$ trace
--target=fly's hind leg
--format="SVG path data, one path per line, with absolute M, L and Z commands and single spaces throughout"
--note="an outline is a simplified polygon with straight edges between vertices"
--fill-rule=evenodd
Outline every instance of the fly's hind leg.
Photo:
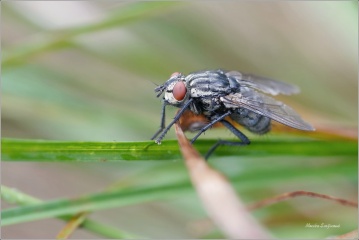
M 191 141 L 191 144 L 193 144 L 199 136 L 211 127 L 218 122 L 221 122 L 223 119 L 231 114 L 233 114 L 229 111 L 215 119 L 201 129 Z
M 220 140 L 210 148 L 208 152 L 206 153 L 205 158 L 207 160 L 211 154 L 215 151 L 217 147 L 221 145 L 238 146 L 242 146 L 250 144 L 250 140 L 240 131 L 236 128 L 229 122 L 225 120 L 221 120 L 220 122 L 226 127 L 236 136 L 242 141 L 240 142 L 232 141 Z

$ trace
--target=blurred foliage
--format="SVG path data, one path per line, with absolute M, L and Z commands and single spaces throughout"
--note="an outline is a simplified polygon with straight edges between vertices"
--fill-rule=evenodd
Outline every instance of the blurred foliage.
M 2 138 L 39 139 L 63 141 L 147 141 L 158 128 L 160 115 L 160 101 L 153 92 L 155 85 L 164 82 L 172 72 L 180 71 L 186 74 L 196 70 L 221 68 L 253 73 L 297 84 L 302 90 L 300 95 L 278 98 L 295 109 L 309 122 L 318 128 L 322 127 L 357 132 L 358 118 L 358 84 L 357 80 L 358 52 L 358 3 L 354 1 L 332 2 L 251 2 L 247 1 L 235 2 L 157 2 L 81 1 L 64 2 L 58 1 L 7 1 L 2 4 Z M 231 178 L 240 195 L 249 202 L 287 191 L 307 190 L 355 200 L 357 196 L 357 156 L 342 154 L 316 157 L 284 156 L 240 156 L 240 148 L 237 155 L 213 158 L 210 163 Z M 125 186 L 156 187 L 187 182 L 187 175 L 182 162 L 160 161 L 141 162 L 48 164 L 44 163 L 2 163 L 2 183 L 46 200 L 75 196 L 105 189 L 109 184 L 116 190 Z M 188 190 L 183 194 L 175 188 L 171 200 L 165 200 L 160 196 L 156 201 L 92 213 L 91 218 L 105 222 L 127 232 L 155 238 L 176 237 L 184 238 L 223 237 L 206 219 L 203 211 L 190 186 L 186 185 Z M 315 238 L 341 234 L 353 230 L 357 225 L 357 211 L 317 200 L 299 199 L 257 211 L 255 215 L 276 237 Z M 40 221 L 29 225 L 23 224 L 4 227 L 2 232 L 4 238 L 53 238 L 61 227 L 58 222 Z M 307 222 L 341 224 L 341 228 L 320 230 L 304 228 Z M 203 138 L 233 138 L 225 129 L 207 131 Z M 259 137 L 249 134 L 253 142 L 276 141 L 273 134 Z M 81 238 L 98 236 L 79 231 L 74 237 Z M 332 145 L 322 144 L 319 151 L 331 150 Z M 174 115 L 176 109 L 168 110 L 168 118 Z M 173 139 L 175 134 L 171 130 L 166 139 Z

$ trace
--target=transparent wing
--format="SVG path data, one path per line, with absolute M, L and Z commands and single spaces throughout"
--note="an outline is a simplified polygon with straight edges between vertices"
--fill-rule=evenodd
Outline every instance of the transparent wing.
M 247 88 L 241 89 L 241 93 L 237 93 L 231 94 L 221 98 L 226 107 L 232 108 L 236 108 L 240 107 L 245 108 L 259 114 L 263 115 L 281 123 L 294 128 L 302 130 L 311 131 L 315 130 L 310 124 L 306 122 L 291 108 L 283 103 L 263 94 L 259 93 L 252 89 Z
M 300 90 L 297 86 L 290 84 L 282 82 L 268 78 L 258 76 L 250 74 L 243 74 L 237 71 L 228 71 L 230 72 L 226 72 L 226 76 L 235 78 L 241 86 L 244 86 L 256 89 L 257 90 L 273 95 L 283 94 L 287 95 L 299 93 L 301 91 Z

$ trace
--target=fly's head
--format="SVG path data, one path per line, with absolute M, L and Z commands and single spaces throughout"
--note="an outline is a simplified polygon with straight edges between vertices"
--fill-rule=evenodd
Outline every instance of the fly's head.
M 155 92 L 159 92 L 158 93 L 157 97 L 161 96 L 163 92 L 164 94 L 164 100 L 167 104 L 179 107 L 181 107 L 184 103 L 189 97 L 189 93 L 186 86 L 185 76 L 180 73 L 176 72 L 171 75 L 171 77 L 164 84 L 159 86 L 155 88 Z

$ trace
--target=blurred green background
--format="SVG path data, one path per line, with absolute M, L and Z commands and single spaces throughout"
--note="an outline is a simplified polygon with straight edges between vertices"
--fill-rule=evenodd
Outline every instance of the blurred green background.
M 299 95 L 279 98 L 295 109 L 309 122 L 318 128 L 346 130 L 357 136 L 358 114 L 358 7 L 357 1 L 329 2 L 242 1 L 161 2 L 77 1 L 70 2 L 21 1 L 15 2 L 2 2 L 2 87 L 2 137 L 57 140 L 102 141 L 147 141 L 159 127 L 161 102 L 154 94 L 154 83 L 161 84 L 174 72 L 179 71 L 185 74 L 198 70 L 224 68 L 262 75 L 298 85 L 302 89 Z M 183 162 L 135 162 L 70 164 L 28 163 L 2 163 L 2 182 L 44 200 L 74 196 L 99 191 L 114 183 L 123 186 L 160 184 L 188 179 Z M 211 160 L 211 164 L 227 175 L 238 176 L 247 171 L 266 170 L 269 181 L 236 186 L 243 198 L 249 202 L 287 191 L 301 190 L 316 191 L 353 200 L 357 199 L 357 177 L 349 173 L 342 175 L 305 175 L 304 171 L 298 178 L 270 180 L 272 170 L 295 168 L 299 166 L 348 162 L 357 167 L 356 159 L 332 156 L 320 158 L 244 158 L 232 157 Z M 142 236 L 160 238 L 219 237 L 223 236 L 210 224 L 194 192 L 174 199 L 165 200 L 93 213 L 90 217 Z M 257 217 L 276 237 L 291 238 L 307 238 L 326 237 L 337 233 L 335 228 L 325 231 L 304 228 L 307 222 L 342 223 L 340 234 L 356 229 L 357 220 L 354 210 L 318 200 L 299 199 L 258 212 Z M 2 228 L 3 238 L 52 238 L 64 224 L 59 220 L 43 220 Z M 204 138 L 234 138 L 227 130 L 218 129 L 207 132 Z M 93 238 L 97 236 L 81 230 L 75 233 L 74 238 Z M 168 108 L 168 121 L 177 110 Z M 166 139 L 174 139 L 174 130 L 170 130 Z M 258 138 L 271 140 L 272 134 Z

